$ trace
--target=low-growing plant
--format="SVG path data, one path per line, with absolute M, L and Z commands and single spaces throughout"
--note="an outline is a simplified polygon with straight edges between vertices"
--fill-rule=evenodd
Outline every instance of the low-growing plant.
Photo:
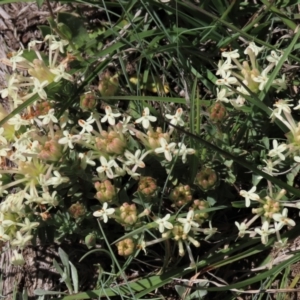
M 172 97 L 170 76 L 148 76 L 123 74 L 113 67 L 114 56 L 100 58 L 93 40 L 111 36 L 108 30 L 88 32 L 81 18 L 70 14 L 62 13 L 57 20 L 49 19 L 50 27 L 40 27 L 45 39 L 31 41 L 26 48 L 9 54 L 0 61 L 10 67 L 12 72 L 6 79 L 7 85 L 0 90 L 1 96 L 5 100 L 1 107 L 0 150 L 1 168 L 0 238 L 2 250 L 13 249 L 11 264 L 21 267 L 25 262 L 22 252 L 29 243 L 83 241 L 89 249 L 105 247 L 117 269 L 114 273 L 104 272 L 110 279 L 90 296 L 104 296 L 129 295 L 138 299 L 175 278 L 197 270 L 213 270 L 227 264 L 222 258 L 230 257 L 229 261 L 233 262 L 262 251 L 268 247 L 283 249 L 287 244 L 288 228 L 295 227 L 300 201 L 300 193 L 296 185 L 300 164 L 300 153 L 298 112 L 300 104 L 288 98 L 287 89 L 290 83 L 282 69 L 299 37 L 298 30 L 288 47 L 270 51 L 266 45 L 259 46 L 249 39 L 235 49 L 222 52 L 215 74 L 211 73 L 211 94 L 209 102 L 196 97 L 200 87 L 193 87 L 193 102 Z M 149 277 L 143 292 L 138 283 L 128 283 L 124 272 L 138 256 L 155 258 L 164 256 L 156 276 Z M 54 260 L 54 266 L 61 276 L 70 295 L 78 293 L 80 289 L 77 271 L 65 252 L 59 249 L 63 268 Z M 176 290 L 183 299 L 192 299 L 206 296 L 208 291 L 218 291 L 213 281 L 201 278 L 196 287 L 202 291 L 195 291 L 188 296 L 190 286 L 177 285 Z M 118 38 L 141 17 L 137 11 L 130 23 L 114 24 Z M 227 221 L 230 233 L 222 236 L 225 231 L 218 219 L 226 211 L 230 217 Z M 217 241 L 232 243 L 228 250 L 211 246 Z M 47 292 L 39 290 L 38 295 L 64 295 L 58 291 Z M 240 283 L 240 288 L 259 281 L 252 278 Z M 127 283 L 126 287 L 119 287 L 115 280 L 119 276 Z M 279 273 L 287 262 L 285 261 L 276 268 Z M 264 279 L 270 274 L 266 271 L 259 278 Z M 132 96 L 135 86 L 138 96 Z M 166 279 L 159 277 L 167 271 Z M 89 295 L 77 294 L 85 299 Z M 248 214 L 240 213 L 242 207 Z M 105 52 L 105 47 L 101 43 L 100 48 Z M 297 261 L 293 256 L 288 262 Z M 81 30 L 76 30 L 74 21 Z M 171 8 L 168 3 L 162 5 Z

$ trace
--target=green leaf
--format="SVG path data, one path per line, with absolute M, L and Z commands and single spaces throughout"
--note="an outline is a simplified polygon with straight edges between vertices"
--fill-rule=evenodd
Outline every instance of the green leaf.
M 226 291 L 232 289 L 238 289 L 243 288 L 249 286 L 254 283 L 261 281 L 273 275 L 273 274 L 281 271 L 287 267 L 300 260 L 300 253 L 294 254 L 291 258 L 283 262 L 276 266 L 273 266 L 271 269 L 261 273 L 246 280 L 233 284 L 227 285 L 223 287 L 216 287 L 208 288 L 205 290 L 210 291 L 217 291 L 215 292 Z
M 67 295 L 67 293 L 59 291 L 49 291 L 40 289 L 36 289 L 35 291 L 34 289 L 34 294 L 39 296 L 50 295 Z
M 64 252 L 62 248 L 59 248 L 58 252 L 61 260 L 63 264 L 64 268 L 65 266 L 65 271 L 68 277 L 70 277 L 70 271 L 69 258 L 65 251 Z
M 57 271 L 60 275 L 62 277 L 66 276 L 65 275 L 64 271 L 63 271 L 55 259 L 53 260 L 53 264 Z
M 44 39 L 46 36 L 51 34 L 51 28 L 49 26 L 43 25 L 42 25 L 38 26 L 38 27 L 41 32 Z
M 78 274 L 77 270 L 74 265 L 70 262 L 69 263 L 71 267 L 71 275 L 73 284 L 74 292 L 74 293 L 78 293 L 79 287 Z
M 0 121 L 0 127 L 4 125 L 8 120 L 17 114 L 21 113 L 26 107 L 30 105 L 39 98 L 37 94 L 34 95 L 26 101 L 20 105 L 13 111 Z
M 88 33 L 85 26 L 84 21 L 83 19 L 72 14 L 63 12 L 58 14 L 58 23 L 62 23 L 66 26 L 63 28 L 68 28 L 68 35 L 72 35 L 72 43 L 75 44 L 75 45 L 77 49 L 85 45 L 85 44 L 88 39 Z

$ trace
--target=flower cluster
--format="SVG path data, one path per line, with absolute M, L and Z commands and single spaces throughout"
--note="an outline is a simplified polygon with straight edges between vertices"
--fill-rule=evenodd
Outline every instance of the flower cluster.
M 277 93 L 287 88 L 285 74 L 280 78 L 275 79 L 271 82 L 270 73 L 282 58 L 282 54 L 273 50 L 270 55 L 266 56 L 267 65 L 261 68 L 258 57 L 264 47 L 259 47 L 251 41 L 243 53 L 249 58 L 241 63 L 239 60 L 240 55 L 238 50 L 227 52 L 223 52 L 222 55 L 225 61 L 219 61 L 216 74 L 222 78 L 216 81 L 217 89 L 217 103 L 229 103 L 236 108 L 242 108 L 246 103 L 246 98 L 252 93 L 256 94 L 270 87 L 274 88 Z M 241 223 L 235 222 L 239 232 L 239 237 L 243 237 L 246 233 L 252 236 L 259 235 L 263 244 L 267 244 L 269 235 L 276 233 L 277 238 L 279 243 L 282 243 L 280 236 L 280 230 L 285 226 L 296 226 L 295 221 L 288 217 L 288 207 L 295 208 L 300 208 L 298 201 L 293 202 L 288 199 L 283 199 L 286 194 L 285 190 L 274 191 L 275 187 L 268 181 L 268 190 L 256 193 L 257 187 L 255 184 L 249 191 L 241 190 L 240 194 L 245 200 L 245 207 L 253 206 L 252 211 L 254 215 L 252 219 Z M 292 111 L 300 109 L 300 105 L 294 106 L 291 100 L 284 100 L 280 99 L 275 102 L 273 110 L 270 110 L 270 116 L 272 123 L 276 120 L 283 123 L 289 131 L 286 135 L 287 140 L 281 142 L 277 139 L 273 139 L 271 143 L 272 147 L 268 151 L 267 156 L 262 159 L 262 170 L 269 175 L 273 176 L 288 175 L 291 170 L 296 167 L 300 161 L 299 152 L 299 123 L 292 117 Z M 261 219 L 261 227 L 251 228 L 251 226 L 257 219 Z M 216 112 L 224 114 L 222 107 Z M 215 118 L 220 116 L 216 114 Z
M 300 208 L 298 203 L 292 203 L 289 201 L 282 201 L 282 199 L 285 195 L 286 191 L 282 189 L 279 193 L 275 194 L 271 191 L 272 197 L 268 195 L 261 197 L 255 193 L 257 187 L 253 186 L 249 191 L 241 190 L 240 195 L 245 198 L 246 206 L 249 207 L 251 203 L 251 200 L 257 202 L 257 207 L 252 209 L 252 212 L 256 215 L 246 223 L 244 222 L 240 224 L 236 221 L 235 223 L 239 230 L 239 236 L 242 237 L 247 233 L 252 234 L 252 232 L 248 230 L 250 226 L 256 219 L 261 218 L 262 222 L 262 227 L 254 229 L 256 233 L 260 235 L 262 243 L 265 244 L 268 242 L 268 236 L 273 233 L 277 232 L 278 241 L 281 242 L 280 235 L 280 230 L 285 226 L 295 226 L 296 224 L 294 220 L 288 218 L 288 211 L 287 207 Z M 269 228 L 272 226 L 274 228 Z
M 290 131 L 286 134 L 287 140 L 280 144 L 275 138 L 272 142 L 272 147 L 267 154 L 268 158 L 263 160 L 264 165 L 262 169 L 264 172 L 274 177 L 285 174 L 289 174 L 290 170 L 297 167 L 300 161 L 299 152 L 300 149 L 299 144 L 300 123 L 296 122 L 292 115 L 292 108 L 297 111 L 300 107 L 300 105 L 294 106 L 290 100 L 278 100 L 274 105 L 275 109 L 271 112 L 271 119 L 273 120 L 277 119 L 285 125 Z M 256 216 L 246 224 L 237 224 L 240 232 L 240 236 L 243 236 L 251 224 L 260 216 L 263 224 L 261 229 L 257 228 L 255 230 L 261 237 L 263 244 L 267 243 L 269 234 L 276 232 L 279 238 L 279 231 L 285 226 L 295 226 L 296 224 L 294 220 L 288 218 L 288 207 L 300 209 L 300 205 L 298 201 L 294 202 L 280 200 L 285 196 L 286 191 L 282 190 L 276 194 L 273 191 L 272 183 L 268 183 L 269 189 L 268 195 L 261 197 L 256 192 L 256 186 L 252 187 L 249 191 L 241 190 L 240 195 L 245 198 L 246 207 L 250 206 L 252 201 L 258 207 L 251 209 Z M 269 229 L 273 221 L 273 228 Z M 288 169 L 279 171 L 285 167 Z
M 123 177 L 134 182 L 140 181 L 136 193 L 149 201 L 158 196 L 156 181 L 146 174 L 147 161 L 153 159 L 162 165 L 178 163 L 187 164 L 189 155 L 195 154 L 195 150 L 191 148 L 174 134 L 174 126 L 184 126 L 184 110 L 178 107 L 173 115 L 168 112 L 165 117 L 171 125 L 164 132 L 162 127 L 156 126 L 157 119 L 149 107 L 144 107 L 141 116 L 135 120 L 112 105 L 104 103 L 102 107 L 97 106 L 97 93 L 89 91 L 80 97 L 80 110 L 78 114 L 67 110 L 59 118 L 57 112 L 58 102 L 52 98 L 53 88 L 69 82 L 73 84 L 76 74 L 71 71 L 69 62 L 77 58 L 69 53 L 68 42 L 60 39 L 56 36 L 48 35 L 43 42 L 32 41 L 26 51 L 20 50 L 9 58 L 2 58 L 1 61 L 12 68 L 13 74 L 7 77 L 7 86 L 0 90 L 1 97 L 5 99 L 8 108 L 0 107 L 0 119 L 4 119 L 7 115 L 31 98 L 35 100 L 24 110 L 10 118 L 0 129 L 0 164 L 9 162 L 12 167 L 0 169 L 1 181 L 1 194 L 4 198 L 0 206 L 0 242 L 15 249 L 16 265 L 23 262 L 20 251 L 34 238 L 35 228 L 50 221 L 55 223 L 63 213 L 68 216 L 58 231 L 72 232 L 69 221 L 78 224 L 93 211 L 93 215 L 106 223 L 111 219 L 120 224 L 127 230 L 133 229 L 147 223 L 141 220 L 150 215 L 151 204 L 148 209 L 130 201 L 125 202 L 120 199 L 119 191 L 124 192 L 119 184 Z M 117 77 L 105 73 L 99 86 L 100 95 L 110 95 L 116 92 L 118 85 Z M 94 195 L 94 202 L 100 201 L 101 207 L 86 205 L 84 201 L 80 201 L 74 190 L 84 190 L 79 183 L 83 179 L 89 182 L 89 193 Z M 40 43 L 48 43 L 49 54 L 47 59 L 38 49 Z M 27 52 L 36 57 L 32 60 L 27 59 Z M 71 202 L 70 207 L 65 207 L 67 197 Z M 191 235 L 188 239 L 192 241 Z
M 251 41 L 246 49 L 245 48 L 244 54 L 248 56 L 249 61 L 245 60 L 241 64 L 238 59 L 240 56 L 238 50 L 227 52 L 223 52 L 222 55 L 226 60 L 220 60 L 218 64 L 216 75 L 222 77 L 216 81 L 216 85 L 221 86 L 217 90 L 217 100 L 226 103 L 230 103 L 237 108 L 244 106 L 246 101 L 245 96 L 249 96 L 250 92 L 255 93 L 264 90 L 269 80 L 270 72 L 278 63 L 281 59 L 282 55 L 273 50 L 270 55 L 265 58 L 269 64 L 264 68 L 260 68 L 257 57 L 264 47 L 259 47 L 252 42 Z M 272 81 L 271 86 L 275 88 L 277 92 L 279 92 L 287 88 L 284 73 L 282 77 Z

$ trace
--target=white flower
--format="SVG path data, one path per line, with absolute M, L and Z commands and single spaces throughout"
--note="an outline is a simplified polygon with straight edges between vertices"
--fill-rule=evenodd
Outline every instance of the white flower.
M 273 81 L 272 85 L 275 86 L 276 90 L 277 94 L 278 93 L 282 90 L 288 89 L 287 88 L 286 82 L 285 75 L 284 73 L 282 76 L 282 78 L 278 78 Z
M 250 95 L 246 88 L 243 86 L 239 86 L 241 87 L 237 87 L 236 90 L 241 94 L 246 95 Z M 244 85 L 248 87 L 248 83 L 245 79 L 243 82 Z
M 113 168 L 116 164 L 115 160 L 106 161 L 108 160 L 103 156 L 100 157 L 101 166 L 96 169 L 98 173 L 102 173 L 105 172 L 107 177 L 110 178 L 114 178 L 114 174 L 112 170 L 112 166 Z
M 33 40 L 29 42 L 28 44 L 28 48 L 29 52 L 31 48 L 32 49 L 35 50 L 36 48 L 36 44 L 40 44 L 44 43 L 41 41 Z
M 19 130 L 21 126 L 25 125 L 25 126 L 30 124 L 30 121 L 28 120 L 23 119 L 20 115 L 21 114 L 16 114 L 16 115 L 9 119 L 7 123 L 10 125 L 14 125 L 14 128 L 17 132 Z
M 216 85 L 222 85 L 231 86 L 232 84 L 236 84 L 238 82 L 236 78 L 237 77 L 230 77 L 231 73 L 230 71 L 225 74 L 225 75 L 222 79 L 218 79 L 216 82 Z
M 231 69 L 235 67 L 234 65 L 233 65 L 227 60 L 224 62 L 220 60 L 218 63 L 218 69 L 216 73 L 216 75 L 220 75 L 223 79 L 225 77 L 227 72 Z
M 155 221 L 158 225 L 159 223 L 159 229 L 160 233 L 163 233 L 165 229 L 165 228 L 170 229 L 174 228 L 173 227 L 172 223 L 171 223 L 167 221 L 170 217 L 170 214 L 167 214 L 165 217 L 156 219 Z
M 128 167 L 127 168 L 124 164 L 123 169 L 125 171 L 125 175 L 127 171 L 127 174 L 133 178 L 133 179 L 138 180 L 140 179 L 138 178 L 142 175 L 141 174 L 134 172 L 134 167 L 131 171 Z M 121 176 L 123 176 L 122 174 Z
M 240 56 L 237 49 L 232 51 L 227 52 L 223 52 L 222 55 L 223 57 L 227 58 L 228 63 L 231 63 L 231 59 L 235 59 L 239 57 Z
M 172 159 L 172 152 L 175 148 L 176 147 L 176 143 L 173 142 L 173 143 L 168 144 L 166 140 L 164 138 L 160 138 L 159 140 L 161 147 L 154 150 L 157 153 L 164 153 L 165 157 L 168 161 L 171 161 Z
M 60 118 L 60 126 L 62 129 L 65 128 L 67 124 L 72 124 L 75 122 L 69 117 L 69 113 L 67 109 Z
M 35 203 L 41 204 L 41 203 L 43 199 L 40 197 L 39 197 L 37 193 L 35 193 L 32 189 L 30 193 L 31 194 L 25 193 L 24 199 L 25 197 L 26 201 L 24 203 L 28 205 L 28 204 Z
M 199 227 L 199 224 L 197 222 L 193 221 L 194 215 L 194 210 L 189 210 L 188 214 L 187 214 L 186 218 L 180 218 L 176 219 L 181 223 L 185 225 L 184 226 L 183 230 L 185 234 L 188 234 L 192 227 Z
M 75 142 L 79 140 L 79 136 L 77 135 L 73 135 L 69 133 L 70 132 L 66 130 L 62 132 L 65 137 L 59 139 L 58 142 L 59 144 L 63 144 L 68 145 L 69 148 L 72 149 L 74 148 L 73 142 Z
M 48 36 L 48 35 L 44 38 L 46 39 L 44 40 L 49 39 L 49 48 L 51 51 L 56 50 L 57 50 L 58 48 L 59 52 L 64 53 L 64 49 L 63 47 L 67 45 L 68 45 L 69 42 L 65 40 L 62 40 L 56 41 L 54 37 L 53 39 L 54 36 L 52 36 L 52 39 L 47 38 Z
M 139 123 L 143 122 L 142 123 L 143 128 L 148 129 L 150 125 L 150 122 L 154 122 L 158 119 L 154 116 L 151 116 L 150 113 L 149 108 L 147 107 L 145 108 L 144 108 L 143 112 L 142 117 L 138 118 L 135 122 L 135 123 Z
M 142 153 L 140 149 L 137 149 L 134 155 L 130 152 L 127 149 L 124 154 L 124 155 L 127 159 L 127 161 L 125 161 L 125 165 L 134 165 L 141 168 L 144 168 L 145 166 L 144 162 L 141 160 L 145 157 L 141 156 Z
M 0 148 L 0 157 L 7 157 L 8 153 L 11 149 L 8 147 L 3 146 L 5 145 L 1 145 Z M 1 160 L 0 158 L 0 162 L 1 164 Z
M 39 223 L 37 222 L 29 222 L 31 221 L 27 218 L 25 218 L 24 223 L 17 223 L 17 225 L 21 227 L 20 232 L 23 233 L 27 233 L 27 231 L 30 235 L 32 229 L 33 229 L 39 226 Z
M 256 190 L 256 186 L 254 186 L 248 191 L 242 190 L 240 191 L 240 195 L 245 198 L 245 203 L 246 207 L 249 207 L 251 202 L 249 201 L 252 200 L 256 201 L 260 199 L 259 195 L 258 195 L 254 193 Z
M 186 157 L 187 155 L 191 155 L 195 153 L 195 150 L 191 148 L 186 148 L 186 145 L 182 143 L 178 143 L 179 150 L 178 148 L 178 150 L 174 150 L 174 154 L 177 155 L 182 156 L 182 160 L 184 164 L 185 163 L 187 159 Z
M 42 193 L 42 203 L 40 204 L 47 204 L 51 206 L 55 206 L 54 207 L 58 206 L 58 201 L 56 197 L 57 191 L 54 191 L 51 196 L 49 192 L 46 192 Z
M 52 107 L 48 112 L 47 115 L 42 115 L 37 118 L 43 119 L 42 124 L 45 125 L 47 125 L 51 120 L 53 123 L 57 123 L 58 121 L 58 120 L 55 116 L 55 114 L 54 116 L 55 111 Z
M 170 122 L 171 124 L 177 126 L 175 125 L 183 126 L 184 124 L 183 119 L 182 121 L 181 117 L 183 113 L 183 112 L 182 108 L 178 108 L 176 111 L 175 115 L 166 114 L 165 116 L 166 118 L 171 120 Z
M 259 234 L 260 236 L 261 234 L 261 238 L 262 244 L 266 244 L 268 241 L 268 237 L 269 235 L 274 233 L 275 231 L 275 229 L 269 229 L 269 223 L 268 221 L 264 221 L 264 222 L 261 229 L 259 228 L 255 228 L 255 232 Z
M 256 76 L 252 75 L 252 78 L 255 82 L 260 83 L 259 86 L 259 90 L 262 91 L 267 83 L 269 79 L 267 75 L 273 66 L 274 65 L 270 65 L 262 71 L 260 75 Z
M 69 73 L 65 72 L 65 68 L 61 63 L 59 66 L 55 68 L 51 68 L 50 71 L 52 73 L 57 76 L 55 76 L 53 82 L 58 82 L 63 78 L 69 81 L 73 81 L 73 77 Z
M 281 99 L 281 100 L 276 101 L 274 105 L 272 105 L 276 107 L 276 113 L 281 114 L 283 111 L 287 113 L 291 113 L 291 111 L 290 107 L 293 107 L 293 104 L 291 104 L 287 103 L 293 101 L 291 100 L 285 100 Z
M 212 226 L 211 221 L 209 221 L 209 228 L 204 228 L 203 231 L 204 234 L 207 235 L 204 240 L 207 240 L 205 241 L 209 240 L 209 238 L 213 236 L 217 231 L 217 228 L 213 227 Z M 200 247 L 200 242 L 199 245 Z
M 15 54 L 9 59 L 12 64 L 12 70 L 15 70 L 17 66 L 17 63 L 24 61 L 26 61 L 26 60 L 23 56 L 22 58 L 23 50 L 20 49 L 17 53 L 13 53 Z
M 229 99 L 227 97 L 232 95 L 232 92 L 229 92 L 224 88 L 223 87 L 220 91 L 217 87 L 216 91 L 217 89 L 217 97 L 216 101 L 220 101 L 222 102 L 229 103 Z
M 0 225 L 0 241 L 6 242 L 10 240 L 11 238 L 10 236 L 5 233 L 5 231 L 4 227 Z M 0 222 L 1 224 L 3 223 L 1 222 Z
M 94 212 L 93 215 L 95 217 L 102 217 L 105 224 L 106 222 L 107 224 L 108 219 L 110 215 L 114 214 L 115 210 L 114 208 L 108 208 L 108 204 L 106 201 L 103 205 L 102 209 Z
M 0 94 L 3 99 L 9 96 L 13 98 L 17 96 L 18 89 L 19 89 L 17 84 L 19 83 L 19 79 L 18 81 L 17 76 L 14 72 L 14 74 L 10 75 L 7 80 L 7 85 L 5 89 L 0 90 Z
M 122 124 L 122 133 L 124 133 L 128 131 L 129 131 L 131 135 L 135 135 L 136 134 L 132 131 L 131 131 L 129 126 L 127 125 L 130 125 L 131 116 L 126 116 L 128 117 L 123 117 L 123 121 L 118 122 L 121 124 Z
M 284 208 L 282 212 L 283 213 L 274 213 L 272 216 L 272 218 L 279 224 L 276 227 L 277 230 L 283 229 L 281 228 L 286 225 L 289 226 L 294 226 L 296 225 L 295 221 L 287 217 L 288 213 L 288 209 L 286 208 Z
M 273 176 L 273 172 L 278 172 L 279 170 L 274 168 L 274 164 L 272 160 L 270 159 L 268 160 L 263 160 L 266 164 L 266 166 L 262 169 L 264 172 Z
M 286 144 L 282 144 L 278 146 L 278 144 L 277 140 L 274 139 L 273 142 L 273 149 L 269 151 L 268 156 L 273 157 L 274 157 L 278 156 L 282 161 L 285 160 L 285 156 L 281 153 L 283 152 L 287 149 L 287 145 Z
M 110 106 L 106 106 L 105 109 L 105 114 L 106 114 L 101 120 L 102 123 L 108 121 L 109 124 L 111 125 L 115 125 L 115 118 L 119 117 L 120 115 L 121 117 L 121 113 L 113 113 L 111 108 Z
M 16 235 L 16 239 L 15 239 L 10 242 L 11 246 L 15 247 L 19 247 L 21 249 L 25 248 L 26 246 L 33 237 L 32 235 L 22 235 L 20 231 L 17 231 Z
M 249 50 L 253 52 L 256 57 L 260 51 L 261 52 L 263 49 L 263 47 L 258 47 L 254 42 L 250 42 L 247 48 L 245 49 L 244 54 L 248 54 L 250 53 Z
M 240 95 L 237 95 L 239 96 L 235 99 L 231 99 L 230 102 L 231 103 L 233 107 L 238 108 L 242 107 L 244 104 L 246 100 L 245 99 L 245 98 Z
M 275 63 L 276 66 L 280 60 L 282 56 L 282 53 L 279 57 L 277 54 L 273 49 L 271 52 L 271 55 L 267 56 L 266 59 L 271 63 Z
M 40 97 L 40 98 L 44 100 L 47 99 L 47 95 L 44 89 L 44 86 L 45 88 L 48 84 L 48 82 L 49 81 L 45 80 L 42 82 L 40 82 L 37 78 L 33 78 L 34 87 L 33 89 L 33 93 L 37 93 Z
M 239 224 L 238 222 L 235 222 L 235 224 L 237 227 L 239 231 L 239 237 L 242 237 L 240 238 L 245 237 L 243 236 L 247 233 L 251 233 L 251 231 L 247 231 L 248 228 L 247 225 L 243 222 Z
M 82 129 L 80 133 L 81 134 L 85 133 L 86 132 L 92 132 L 93 130 L 93 126 L 90 124 L 93 124 L 95 121 L 95 119 L 91 117 L 85 121 L 81 119 L 78 120 L 78 124 L 82 127 Z
M 54 176 L 50 178 L 46 181 L 46 185 L 53 185 L 54 189 L 55 188 L 60 185 L 60 184 L 65 183 L 69 181 L 69 178 L 67 177 L 62 177 L 58 171 L 56 170 L 53 172 Z
M 94 152 L 90 151 L 86 153 L 79 153 L 78 156 L 81 160 L 81 164 L 80 164 L 82 169 L 84 169 L 88 166 L 87 165 L 95 166 L 96 164 L 93 159 L 93 153 Z
M 4 228 L 5 228 L 16 225 L 16 222 L 15 222 L 11 220 L 3 220 L 1 223 L 1 224 L 3 227 Z M 14 211 L 16 212 L 15 208 Z M 9 209 L 8 210 L 9 212 Z

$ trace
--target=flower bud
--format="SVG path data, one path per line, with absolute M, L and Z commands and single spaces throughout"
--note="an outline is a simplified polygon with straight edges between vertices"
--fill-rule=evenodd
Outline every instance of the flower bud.
M 103 96 L 114 96 L 116 93 L 119 87 L 118 75 L 116 73 L 113 77 L 108 70 L 105 73 L 101 75 L 100 81 L 99 84 L 98 89 L 102 97 Z
M 179 207 L 180 207 L 188 203 L 192 200 L 192 196 L 191 189 L 189 185 L 184 185 L 180 184 L 180 185 L 174 188 L 171 192 L 169 197 L 171 201 L 173 201 L 176 206 Z
M 85 238 L 85 243 L 88 249 L 89 249 L 93 248 L 96 244 L 96 237 L 94 233 L 92 233 L 88 234 Z
M 60 160 L 62 156 L 63 153 L 63 149 L 62 145 L 59 144 L 57 139 L 53 139 L 49 141 L 46 141 L 44 145 L 39 145 L 40 153 L 39 151 L 38 157 L 43 160 L 47 161 L 56 162 Z
M 97 199 L 102 203 L 107 202 L 109 203 L 114 201 L 117 197 L 117 190 L 114 185 L 113 186 L 110 180 L 106 180 L 102 182 L 97 182 L 95 183 L 95 187 L 97 191 L 95 198 Z
M 135 224 L 138 218 L 137 213 L 137 209 L 135 205 L 136 204 L 132 204 L 124 203 L 120 208 L 116 210 L 116 221 L 117 221 L 124 226 L 131 225 Z
M 219 123 L 223 121 L 226 117 L 227 113 L 226 108 L 221 102 L 215 102 L 209 109 L 209 116 L 211 121 L 215 123 Z
M 184 235 L 183 226 L 179 225 L 177 225 L 173 226 L 173 229 L 171 230 L 175 240 L 177 241 L 183 239 L 184 239 Z
M 156 131 L 150 130 L 147 133 L 148 138 L 148 142 L 146 146 L 147 146 L 154 150 L 155 149 L 161 147 L 159 140 L 160 138 L 164 138 L 168 143 L 170 139 L 170 137 L 168 133 L 164 133 L 163 134 L 162 129 L 163 128 L 157 127 Z
M 95 96 L 96 95 L 92 92 L 88 92 L 82 95 L 81 94 L 80 101 L 80 108 L 84 111 L 91 111 L 96 107 L 97 103 Z
M 203 210 L 209 208 L 209 203 L 207 201 L 203 200 L 197 200 L 199 199 L 195 200 L 192 206 L 193 210 Z M 195 213 L 194 218 L 197 222 L 202 223 L 209 217 L 209 214 L 206 212 L 201 212 L 199 213 Z
M 118 250 L 118 254 L 121 256 L 125 256 L 126 257 L 130 255 L 134 252 L 135 248 L 135 244 L 133 240 L 131 238 L 127 238 L 127 239 L 122 240 L 116 244 Z
M 149 177 L 141 177 L 138 184 L 138 189 L 137 191 L 139 192 L 147 198 L 151 198 L 155 194 L 157 190 L 157 186 L 156 181 L 154 178 L 147 176 Z
M 178 242 L 179 254 L 179 256 L 183 257 L 185 253 L 182 241 L 180 239 Z
M 99 150 L 104 152 L 108 154 L 116 154 L 118 155 L 123 154 L 127 146 L 127 144 L 126 139 L 122 132 L 118 132 L 116 131 L 112 130 L 108 132 L 104 131 L 101 132 L 100 137 L 96 137 L 96 145 Z
M 263 207 L 264 210 L 267 211 L 269 210 L 269 205 L 268 204 L 264 204 Z
M 35 117 L 37 117 L 43 115 L 47 115 L 49 111 L 51 108 L 50 103 L 47 101 L 43 101 L 45 102 L 40 102 L 36 104 L 35 111 Z
M 196 240 L 190 236 L 189 235 L 187 239 L 196 247 L 200 247 L 200 243 Z
M 86 214 L 86 210 L 84 205 L 78 202 L 75 203 L 70 206 L 68 211 L 71 217 L 74 217 L 72 218 L 77 219 L 85 215 Z
M 197 173 L 195 180 L 195 184 L 200 187 L 203 191 L 206 191 L 212 189 L 216 186 L 218 182 L 218 178 L 217 174 L 213 169 L 209 168 L 205 168 Z

